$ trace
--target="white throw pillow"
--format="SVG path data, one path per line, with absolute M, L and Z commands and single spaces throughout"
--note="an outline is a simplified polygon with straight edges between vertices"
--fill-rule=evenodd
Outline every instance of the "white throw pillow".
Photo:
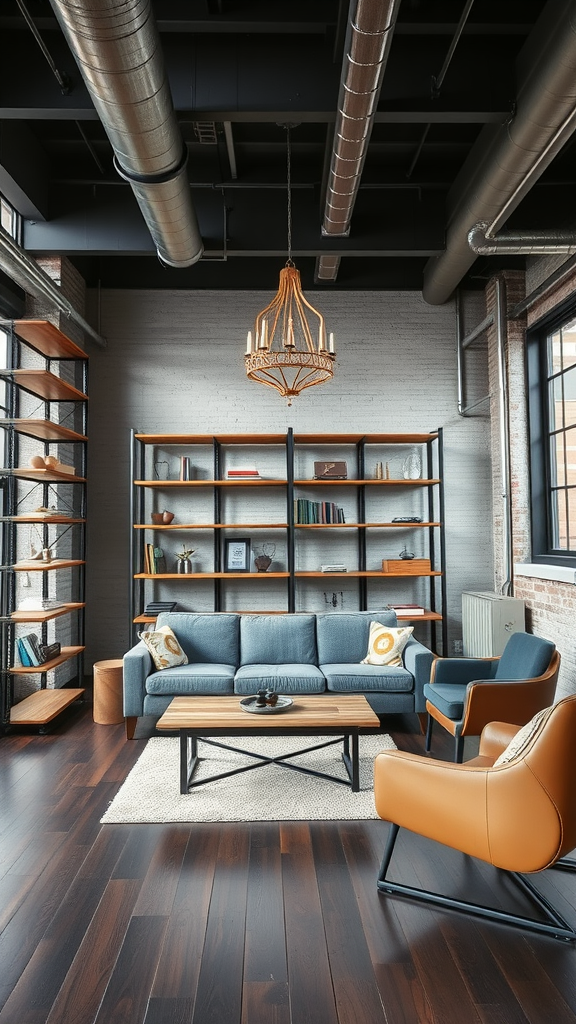
M 165 625 L 154 631 L 143 632 L 138 635 L 145 644 L 150 653 L 155 665 L 156 669 L 160 670 L 188 663 L 188 659 L 181 647 L 171 627 Z
M 385 665 L 393 666 L 402 664 L 401 654 L 409 638 L 413 632 L 414 627 L 395 627 L 385 626 L 373 620 L 370 625 L 369 643 L 367 656 L 360 663 L 380 666 Z
M 531 720 L 523 726 L 520 729 L 494 763 L 493 767 L 505 764 L 518 757 L 523 754 L 533 737 L 539 729 L 542 723 L 548 716 L 553 708 L 549 707 L 543 709 L 535 714 Z

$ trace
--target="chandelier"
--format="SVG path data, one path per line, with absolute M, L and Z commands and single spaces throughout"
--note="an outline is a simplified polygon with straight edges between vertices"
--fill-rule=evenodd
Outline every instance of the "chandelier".
M 278 291 L 273 300 L 256 316 L 254 330 L 248 332 L 245 359 L 247 378 L 274 388 L 284 397 L 288 397 L 288 404 L 306 388 L 329 381 L 333 376 L 335 354 L 333 333 L 327 338 L 324 317 L 307 300 L 302 291 L 300 274 L 291 257 L 292 238 L 290 124 L 287 127 L 287 163 L 288 259 L 280 274 Z

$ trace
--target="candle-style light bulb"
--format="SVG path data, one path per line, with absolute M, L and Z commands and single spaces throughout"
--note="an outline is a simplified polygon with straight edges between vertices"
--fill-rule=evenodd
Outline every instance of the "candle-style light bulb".
M 260 334 L 259 341 L 259 348 L 264 350 L 267 346 L 267 321 L 263 320 L 261 324 Z
M 335 353 L 334 340 L 334 334 L 330 332 L 329 337 L 329 351 L 330 355 Z
M 247 338 L 246 355 L 248 355 L 252 354 L 252 332 L 248 330 Z

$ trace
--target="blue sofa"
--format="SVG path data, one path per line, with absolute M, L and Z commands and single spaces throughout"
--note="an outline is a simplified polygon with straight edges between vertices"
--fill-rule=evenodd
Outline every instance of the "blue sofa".
M 337 612 L 318 614 L 255 615 L 231 613 L 172 612 L 159 615 L 156 626 L 170 625 L 188 659 L 188 664 L 157 671 L 146 646 L 142 640 L 124 656 L 124 712 L 128 737 L 133 736 L 137 718 L 146 715 L 159 717 L 175 696 L 204 695 L 250 695 L 262 688 L 271 688 L 282 694 L 363 693 L 377 714 L 412 712 L 423 714 L 426 709 L 423 687 L 429 680 L 434 654 L 411 636 L 405 648 L 402 666 L 377 666 L 360 664 L 367 655 L 370 623 L 376 621 L 389 626 L 397 626 L 395 612 L 385 611 Z

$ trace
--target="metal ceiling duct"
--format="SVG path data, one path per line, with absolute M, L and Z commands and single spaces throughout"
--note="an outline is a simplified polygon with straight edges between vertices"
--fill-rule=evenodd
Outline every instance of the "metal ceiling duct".
M 468 242 L 469 232 L 481 222 L 488 236 L 494 236 L 551 162 L 576 128 L 576 0 L 548 5 L 524 47 L 518 62 L 519 81 L 515 114 L 509 123 L 501 126 L 492 137 L 492 128 L 484 129 L 468 158 L 448 197 L 446 248 L 443 253 L 429 260 L 424 271 L 423 298 L 431 304 L 441 304 L 448 299 L 476 258 Z
M 131 186 L 162 262 L 172 267 L 186 267 L 196 262 L 202 255 L 203 248 L 186 173 L 187 151 L 176 118 L 164 66 L 159 35 L 149 0 L 49 0 L 69 45 L 114 151 L 117 170 Z
M 37 298 L 50 301 L 68 318 L 73 321 L 94 341 L 105 348 L 106 342 L 63 295 L 60 289 L 46 272 L 12 237 L 4 228 L 0 227 L 0 269 L 13 281 L 27 293 L 33 295 Z
M 370 137 L 400 0 L 352 0 L 334 135 L 334 141 L 327 189 L 322 234 L 328 237 L 346 237 L 349 233 L 351 220 Z M 326 255 L 317 259 L 315 277 L 317 281 L 336 280 L 341 257 Z

